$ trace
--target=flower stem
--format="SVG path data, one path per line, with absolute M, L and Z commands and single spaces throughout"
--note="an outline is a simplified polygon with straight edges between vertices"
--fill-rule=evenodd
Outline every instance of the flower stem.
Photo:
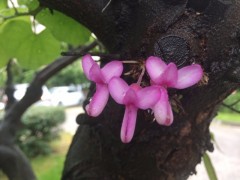
M 145 68 L 146 67 L 142 66 L 142 71 L 138 79 L 137 84 L 140 85 L 142 81 L 142 79 L 145 73 Z
M 136 61 L 132 60 L 133 61 L 122 61 L 122 63 L 129 64 L 138 64 L 140 62 Z

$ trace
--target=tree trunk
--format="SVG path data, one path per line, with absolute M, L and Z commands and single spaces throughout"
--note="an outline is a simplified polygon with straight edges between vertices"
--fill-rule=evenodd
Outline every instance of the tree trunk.
M 40 0 L 42 6 L 58 10 L 83 24 L 93 32 L 111 53 L 119 54 L 123 60 L 130 59 L 141 61 L 152 55 L 161 57 L 168 62 L 173 61 L 180 67 L 194 63 L 202 64 L 205 74 L 203 80 L 199 85 L 183 90 L 170 90 L 170 97 L 174 110 L 174 122 L 170 127 L 161 126 L 153 121 L 153 116 L 146 111 L 138 111 L 137 124 L 133 140 L 128 144 L 123 144 L 120 140 L 120 129 L 124 111 L 124 107 L 115 103 L 111 98 L 103 112 L 98 118 L 92 118 L 84 114 L 78 116 L 77 121 L 80 125 L 69 150 L 66 161 L 62 179 L 66 180 L 89 179 L 147 179 L 151 180 L 158 179 L 174 179 L 185 180 L 195 171 L 195 167 L 200 161 L 205 151 L 213 151 L 213 146 L 210 139 L 209 125 L 216 114 L 217 107 L 222 100 L 234 90 L 239 87 L 240 79 L 240 1 L 234 0 L 187 0 L 112 0 L 106 9 L 102 12 L 109 0 Z M 134 76 L 128 78 L 124 77 L 129 83 L 137 81 Z M 94 86 L 91 86 L 89 97 L 94 94 Z M 126 65 L 125 69 L 135 69 L 134 65 Z M 150 81 L 145 75 L 143 81 Z

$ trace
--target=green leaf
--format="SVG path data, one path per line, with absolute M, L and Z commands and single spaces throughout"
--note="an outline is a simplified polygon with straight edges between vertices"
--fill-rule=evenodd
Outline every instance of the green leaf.
M 4 20 L 4 18 L 11 17 L 15 15 L 15 10 L 12 8 L 8 8 L 4 9 L 0 9 L 0 26 L 3 24 Z M 21 13 L 28 12 L 28 9 L 25 7 L 18 7 L 17 10 L 20 14 Z M 19 19 L 26 20 L 26 18 L 29 22 L 29 18 L 26 17 L 28 16 L 17 16 L 13 18 L 15 19 Z
M 6 66 L 9 59 L 9 57 L 7 53 L 5 52 L 3 48 L 0 48 L 0 68 Z M 4 43 L 1 43 L 1 40 L 0 42 L 0 47 L 4 47 Z
M 56 40 L 48 30 L 43 31 L 39 34 L 34 34 L 31 29 L 31 23 L 23 20 L 11 20 L 4 24 L 0 29 L 0 44 L 3 50 L 0 55 L 0 61 L 5 65 L 9 58 L 17 58 L 20 64 L 24 67 L 34 69 L 46 64 L 56 59 L 60 54 L 60 42 Z
M 3 16 L 6 17 L 15 15 L 15 9 L 13 8 L 8 8 L 6 9 L 0 9 L 0 13 L 2 17 Z M 16 8 L 19 13 L 29 12 L 27 11 L 29 10 L 25 7 L 19 7 L 17 8 Z M 18 17 L 17 15 L 16 18 Z
M 0 68 L 0 87 L 4 87 L 6 80 L 6 73 L 5 68 Z M 1 117 L 1 113 L 0 115 Z
M 8 7 L 7 2 L 7 0 L 1 0 L 0 3 L 0 9 L 4 9 Z
M 60 41 L 66 42 L 73 45 L 77 45 L 85 43 L 89 40 L 90 34 L 91 34 L 89 30 L 88 30 L 83 26 L 71 18 L 55 10 L 53 14 L 52 15 L 48 9 L 45 9 L 38 13 L 37 17 L 36 17 L 38 21 L 49 29 L 56 38 Z
M 5 66 L 10 58 L 14 58 L 15 56 L 15 49 L 19 46 L 20 42 L 24 40 L 24 37 L 31 33 L 31 27 L 29 23 L 30 21 L 28 18 L 28 22 L 26 19 L 26 21 L 10 20 L 4 23 L 0 26 L 0 63 L 0 67 Z M 29 24 L 29 30 L 27 27 L 26 29 L 26 24 Z
M 60 50 L 60 45 L 59 41 L 56 40 L 48 30 L 44 30 L 44 31 L 37 35 L 34 34 L 33 36 L 29 37 L 28 41 L 26 41 L 22 43 L 17 52 L 17 58 L 18 58 L 21 65 L 25 67 L 32 68 L 37 68 L 41 66 L 49 63 L 56 59 L 60 54 L 61 48 Z
M 39 5 L 39 4 L 38 0 L 18 0 L 18 4 L 21 5 L 25 5 L 27 8 L 28 6 L 28 8 L 30 11 L 36 9 Z
M 203 161 L 208 174 L 210 180 L 216 180 L 218 179 L 216 174 L 215 169 L 212 163 L 210 158 L 206 152 L 203 157 Z

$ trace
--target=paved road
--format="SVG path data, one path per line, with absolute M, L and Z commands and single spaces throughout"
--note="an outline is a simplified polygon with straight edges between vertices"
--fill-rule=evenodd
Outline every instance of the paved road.
M 67 132 L 73 135 L 74 135 L 76 130 L 78 126 L 77 122 L 76 124 L 76 119 L 77 115 L 83 112 L 83 108 L 81 106 L 78 106 L 74 107 L 66 108 L 65 112 L 66 116 L 66 120 L 64 124 L 62 125 L 62 129 Z
M 240 126 L 234 126 L 224 125 L 220 123 L 214 122 L 211 126 L 211 130 L 214 134 L 218 145 L 220 148 L 220 150 L 215 147 L 215 151 L 213 153 L 209 153 L 213 164 L 215 167 L 219 180 L 240 180 Z M 67 108 L 66 113 L 67 121 L 62 125 L 63 129 L 73 135 L 78 127 L 75 120 L 77 115 L 83 111 L 82 107 L 75 107 L 71 108 Z M 197 167 L 197 175 L 192 176 L 187 180 L 209 180 L 205 169 L 203 163 L 199 164 Z
M 216 141 L 220 149 L 220 151 L 215 145 L 215 149 L 213 153 L 209 153 L 210 156 L 218 177 L 218 180 L 240 180 L 240 126 L 236 126 L 224 125 L 216 122 L 211 125 L 210 129 L 214 133 Z M 189 180 L 208 180 L 208 177 L 204 166 L 202 162 L 201 164 L 197 166 L 197 175 L 195 175 L 189 178 Z

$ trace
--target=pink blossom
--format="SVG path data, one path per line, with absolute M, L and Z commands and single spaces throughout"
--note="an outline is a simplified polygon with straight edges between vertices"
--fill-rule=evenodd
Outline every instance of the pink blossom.
M 112 61 L 104 66 L 101 70 L 99 66 L 95 61 L 94 61 L 90 55 L 86 55 L 83 57 L 82 64 L 83 70 L 87 78 L 92 81 L 96 83 L 96 91 L 92 98 L 91 102 L 86 106 L 86 110 L 88 114 L 89 115 L 95 117 L 99 115 L 103 110 L 107 103 L 109 97 L 108 84 L 112 77 L 120 77 L 122 73 L 123 69 L 123 67 L 122 62 L 118 61 Z
M 172 124 L 173 120 L 173 114 L 171 106 L 169 102 L 168 94 L 166 89 L 158 85 L 161 96 L 159 100 L 157 102 L 152 108 L 153 112 L 154 112 L 154 116 L 156 120 L 159 124 L 168 126 Z
M 163 61 L 160 58 L 151 56 L 146 61 L 146 68 L 149 75 L 151 79 L 151 83 L 158 86 L 161 92 L 161 97 L 159 100 L 152 109 L 153 109 L 154 113 L 154 115 L 158 123 L 164 125 L 170 125 L 173 121 L 173 115 L 172 111 L 171 106 L 169 103 L 167 91 L 165 88 L 170 87 L 178 89 L 183 89 L 191 86 L 195 84 L 200 81 L 203 75 L 203 71 L 200 65 L 195 64 L 184 67 L 178 70 L 176 65 L 173 63 L 169 63 L 168 65 Z
M 133 136 L 135 128 L 137 115 L 138 108 L 145 110 L 154 106 L 154 105 L 160 97 L 159 88 L 154 86 L 146 87 L 147 88 L 142 88 L 137 84 L 133 84 L 129 86 L 128 85 L 123 79 L 117 77 L 113 77 L 109 83 L 109 91 L 112 97 L 116 102 L 120 104 L 124 104 L 126 106 L 121 129 L 121 138 L 122 142 L 126 143 L 130 142 Z
M 203 75 L 203 71 L 200 65 L 196 64 L 190 65 L 182 68 L 178 70 L 177 69 L 176 65 L 173 63 L 169 63 L 168 65 L 158 57 L 150 56 L 146 61 L 146 68 L 151 79 L 153 84 L 154 84 L 166 87 L 170 87 L 178 89 L 183 89 L 191 86 L 195 84 L 200 81 Z

